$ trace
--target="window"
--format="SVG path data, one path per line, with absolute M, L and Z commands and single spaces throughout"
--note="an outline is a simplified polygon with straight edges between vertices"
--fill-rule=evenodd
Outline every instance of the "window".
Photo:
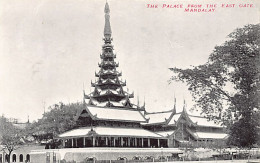
M 30 162 L 30 155 L 28 153 L 26 156 L 26 161 L 29 162 Z
M 19 157 L 19 162 L 23 162 L 23 155 L 21 153 Z
M 16 162 L 16 154 L 13 154 L 12 159 L 13 162 Z

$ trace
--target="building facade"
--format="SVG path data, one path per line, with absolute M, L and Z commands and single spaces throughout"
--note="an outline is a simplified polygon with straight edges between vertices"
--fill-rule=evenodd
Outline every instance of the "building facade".
M 188 114 L 186 110 L 185 104 L 184 104 L 182 112 L 176 113 L 176 106 L 174 106 L 174 109 L 168 111 L 160 112 L 146 113 L 146 116 L 150 118 L 149 121 L 151 123 L 143 124 L 143 127 L 160 135 L 168 138 L 168 147 L 205 147 L 203 148 L 213 147 L 224 146 L 228 135 L 225 133 L 225 129 L 222 125 L 218 124 L 213 121 L 209 121 L 207 118 L 200 116 L 196 116 Z

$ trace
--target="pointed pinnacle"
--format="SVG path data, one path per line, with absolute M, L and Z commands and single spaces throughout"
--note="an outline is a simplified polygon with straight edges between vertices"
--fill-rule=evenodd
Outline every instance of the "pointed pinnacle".
M 107 15 L 110 11 L 109 6 L 107 2 L 106 0 L 106 2 L 104 11 Z

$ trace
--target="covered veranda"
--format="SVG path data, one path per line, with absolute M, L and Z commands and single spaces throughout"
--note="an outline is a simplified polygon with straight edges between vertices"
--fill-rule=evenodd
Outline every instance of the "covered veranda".
M 147 130 L 140 128 L 124 128 L 102 127 L 83 127 L 85 128 L 80 128 L 69 131 L 62 134 L 57 137 L 62 140 L 64 148 L 74 148 L 97 147 L 120 147 L 153 148 L 168 147 L 167 144 L 168 139 L 162 136 Z

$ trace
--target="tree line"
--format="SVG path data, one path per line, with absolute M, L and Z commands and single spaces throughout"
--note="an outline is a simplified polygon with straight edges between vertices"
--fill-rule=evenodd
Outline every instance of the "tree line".
M 0 149 L 9 155 L 7 159 L 10 163 L 10 157 L 13 151 L 19 148 L 25 144 L 40 144 L 44 141 L 44 144 L 48 143 L 51 145 L 55 145 L 55 142 L 49 142 L 47 141 L 52 141 L 55 137 L 64 132 L 72 129 L 77 127 L 76 121 L 74 119 L 79 108 L 83 107 L 83 103 L 74 103 L 66 105 L 61 102 L 49 107 L 49 111 L 44 113 L 42 117 L 36 121 L 27 124 L 26 128 L 20 128 L 15 125 L 2 115 L 0 118 L 0 145 L 3 145 Z
M 202 114 L 212 120 L 216 120 L 228 127 L 229 133 L 228 144 L 243 147 L 251 147 L 259 141 L 260 122 L 259 118 L 260 88 L 260 53 L 259 49 L 260 43 L 260 24 L 253 25 L 251 24 L 235 30 L 228 35 L 229 39 L 220 46 L 216 46 L 205 64 L 186 69 L 183 69 L 175 67 L 169 69 L 174 73 L 170 81 L 181 81 L 186 83 L 190 92 L 191 92 L 193 99 L 196 103 L 194 107 L 198 107 L 202 109 Z

